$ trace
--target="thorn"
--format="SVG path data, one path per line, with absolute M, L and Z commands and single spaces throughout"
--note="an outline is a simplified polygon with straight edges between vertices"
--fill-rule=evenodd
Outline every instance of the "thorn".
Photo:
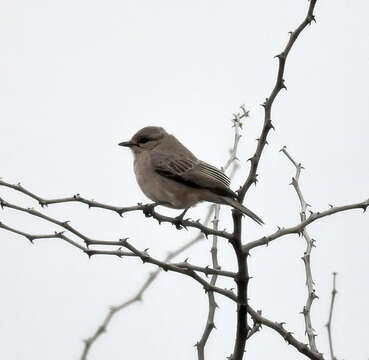
M 41 200 L 40 199 L 39 204 L 42 208 L 45 206 L 47 206 L 47 203 L 45 201 Z
M 287 88 L 285 84 L 285 80 L 283 78 L 281 81 L 281 89 L 283 89 L 287 90 Z
M 33 246 L 34 244 L 34 238 L 31 236 L 27 236 L 27 238 L 30 242 Z
M 128 238 L 123 238 L 119 239 L 119 243 L 120 241 L 123 247 L 124 246 L 127 244 L 129 238 L 127 237 Z

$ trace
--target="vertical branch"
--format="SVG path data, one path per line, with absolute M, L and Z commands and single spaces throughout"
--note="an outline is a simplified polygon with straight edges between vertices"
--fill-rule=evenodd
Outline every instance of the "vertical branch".
M 311 315 L 311 310 L 312 304 L 314 300 L 317 296 L 314 287 L 314 283 L 312 277 L 310 258 L 312 249 L 315 245 L 314 244 L 314 240 L 309 235 L 305 227 L 302 231 L 302 234 L 306 242 L 307 247 L 302 258 L 305 266 L 306 278 L 306 284 L 308 291 L 307 300 L 302 312 L 304 316 L 305 324 L 305 330 L 308 337 L 310 347 L 314 352 L 318 352 L 316 345 L 315 339 L 316 335 L 312 326 Z M 285 145 L 281 150 L 291 162 L 292 162 L 296 169 L 296 173 L 291 182 L 297 194 L 300 201 L 301 209 L 300 214 L 300 218 L 302 222 L 307 219 L 306 212 L 309 205 L 305 200 L 299 185 L 299 180 L 302 168 L 304 167 L 300 164 L 302 163 L 297 163 L 287 151 Z
M 333 274 L 333 286 L 331 294 L 331 299 L 329 316 L 328 323 L 326 324 L 328 335 L 328 336 L 330 351 L 331 360 L 337 360 L 337 359 L 334 354 L 333 347 L 332 335 L 331 328 L 333 312 L 335 297 L 337 293 L 336 286 L 336 278 L 337 274 L 335 271 Z
M 267 137 L 270 129 L 274 128 L 271 121 L 272 107 L 275 99 L 281 90 L 286 88 L 284 77 L 284 72 L 287 58 L 290 51 L 296 40 L 302 31 L 315 20 L 314 14 L 313 13 L 317 0 L 309 0 L 310 4 L 305 18 L 299 26 L 295 30 L 290 32 L 290 38 L 282 52 L 275 56 L 279 60 L 278 71 L 276 81 L 273 89 L 269 96 L 262 105 L 264 108 L 264 122 L 262 130 L 258 140 L 257 148 L 253 156 L 249 159 L 251 163 L 249 174 L 244 184 L 239 192 L 238 200 L 242 203 L 248 190 L 253 183 L 256 183 L 257 179 L 257 171 L 260 159 L 264 148 L 267 143 Z
M 272 106 L 274 101 L 281 89 L 286 88 L 284 78 L 284 72 L 287 58 L 290 51 L 296 40 L 300 34 L 311 22 L 315 20 L 313 13 L 317 0 L 310 0 L 309 8 L 305 17 L 301 24 L 295 30 L 290 33 L 290 38 L 282 52 L 277 55 L 279 62 L 278 71 L 276 81 L 273 89 L 263 105 L 264 109 L 264 122 L 263 126 L 254 155 L 250 158 L 251 164 L 249 173 L 245 182 L 238 193 L 238 200 L 242 203 L 248 190 L 253 183 L 256 183 L 258 166 L 264 148 L 267 142 L 267 137 L 269 132 L 273 127 L 271 119 Z M 238 263 L 237 294 L 239 304 L 237 318 L 237 325 L 236 338 L 232 360 L 242 360 L 246 342 L 248 329 L 247 318 L 247 297 L 249 276 L 247 260 L 248 252 L 242 248 L 242 243 L 241 239 L 242 231 L 241 215 L 233 210 L 234 236 L 234 240 L 232 240 L 232 245 L 236 254 Z
M 241 137 L 240 130 L 242 127 L 241 119 L 249 117 L 249 111 L 246 110 L 244 104 L 240 108 L 242 113 L 236 113 L 232 119 L 234 131 L 234 140 L 232 149 L 230 151 L 230 156 L 226 163 L 222 168 L 223 173 L 227 171 L 231 165 L 234 165 L 229 175 L 230 178 L 232 178 L 239 165 L 236 161 L 238 160 L 237 155 L 238 145 Z M 208 301 L 209 307 L 208 316 L 204 331 L 200 341 L 196 343 L 198 356 L 198 360 L 204 360 L 205 356 L 204 352 L 207 341 L 212 331 L 215 327 L 214 321 L 215 313 L 217 306 L 213 292 L 208 292 Z M 218 237 L 214 234 L 211 249 L 212 267 L 215 269 L 220 270 L 221 268 L 218 261 L 217 252 Z M 220 206 L 219 205 L 215 205 L 213 224 L 213 229 L 218 231 Z M 217 279 L 217 274 L 212 275 L 210 283 L 215 286 Z
M 208 301 L 209 307 L 208 316 L 204 331 L 200 341 L 196 344 L 198 356 L 198 360 L 204 360 L 204 349 L 211 332 L 215 328 L 214 319 L 216 309 L 217 305 L 215 301 L 215 296 L 213 292 L 208 292 Z M 213 235 L 212 248 L 211 246 L 212 267 L 215 269 L 221 269 L 218 262 L 217 251 L 217 247 L 218 237 L 215 235 Z M 212 221 L 214 229 L 218 230 L 220 206 L 215 204 L 214 220 Z M 217 280 L 217 276 L 215 273 L 211 278 L 210 284 L 215 285 Z
M 233 353 L 230 359 L 235 360 L 240 360 L 243 358 L 248 332 L 248 321 L 247 317 L 248 301 L 248 288 L 249 276 L 247 259 L 248 253 L 242 249 L 242 213 L 236 210 L 232 210 L 233 221 L 234 225 L 234 230 L 233 232 L 234 238 L 231 242 L 237 258 L 238 270 L 237 278 L 235 280 L 237 287 L 237 298 L 238 304 L 237 313 L 236 336 Z

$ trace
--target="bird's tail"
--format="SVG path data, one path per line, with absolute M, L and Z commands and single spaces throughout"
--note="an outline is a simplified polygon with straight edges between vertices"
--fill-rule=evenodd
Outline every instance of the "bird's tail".
M 227 204 L 240 211 L 244 214 L 252 219 L 260 225 L 264 224 L 263 220 L 258 216 L 250 210 L 241 204 L 236 200 L 232 198 L 223 196 L 222 198 L 226 204 Z

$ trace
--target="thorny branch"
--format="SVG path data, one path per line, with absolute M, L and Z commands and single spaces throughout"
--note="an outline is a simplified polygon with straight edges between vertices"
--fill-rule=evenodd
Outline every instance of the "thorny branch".
M 73 202 L 77 202 L 87 204 L 89 208 L 99 208 L 112 211 L 122 216 L 125 212 L 142 211 L 146 217 L 152 217 L 160 223 L 170 223 L 174 225 L 178 228 L 184 227 L 185 228 L 195 228 L 203 232 L 205 236 L 214 235 L 230 240 L 232 239 L 232 234 L 225 231 L 214 230 L 210 227 L 204 226 L 199 220 L 195 221 L 188 219 L 182 219 L 179 224 L 177 218 L 162 215 L 154 210 L 159 204 L 154 203 L 148 204 L 139 204 L 135 206 L 127 207 L 120 207 L 102 203 L 94 200 L 89 200 L 83 197 L 79 193 L 70 197 L 54 199 L 46 199 L 42 198 L 23 187 L 20 183 L 16 184 L 11 184 L 0 179 L 0 186 L 11 188 L 32 198 L 39 202 L 42 207 L 54 204 Z M 90 239 L 86 239 L 86 245 L 101 245 Z M 36 213 L 38 211 L 32 210 Z M 88 243 L 89 241 L 93 242 Z
M 211 291 L 218 292 L 234 301 L 238 301 L 232 290 L 223 289 L 212 285 L 202 278 L 195 272 L 201 272 L 207 275 L 210 274 L 224 275 L 230 277 L 234 277 L 233 273 L 221 270 L 214 269 L 207 267 L 203 267 L 193 266 L 188 263 L 172 264 L 161 261 L 152 257 L 145 251 L 141 251 L 137 249 L 126 240 L 128 239 L 122 239 L 117 242 L 99 241 L 99 244 L 110 245 L 114 245 L 118 244 L 122 247 L 117 250 L 100 250 L 90 249 L 81 245 L 68 237 L 62 232 L 55 232 L 54 234 L 42 235 L 37 235 L 29 234 L 13 228 L 0 222 L 0 228 L 22 235 L 32 241 L 36 239 L 55 238 L 63 239 L 65 241 L 85 252 L 90 257 L 94 255 L 112 255 L 120 257 L 129 256 L 140 257 L 142 261 L 156 265 L 166 271 L 171 271 L 183 274 L 192 278 L 198 282 L 204 287 L 205 291 Z M 36 210 L 27 209 L 11 204 L 0 199 L 2 207 L 7 207 L 14 208 L 45 219 L 60 226 L 65 227 L 64 223 L 35 211 Z M 87 238 L 87 237 L 67 224 L 69 226 L 68 230 L 83 239 Z M 122 251 L 121 248 L 125 248 L 131 251 L 128 252 Z
M 198 356 L 198 360 L 205 360 L 205 346 L 210 335 L 212 331 L 215 327 L 214 320 L 215 313 L 217 305 L 215 301 L 215 296 L 213 292 L 208 292 L 208 303 L 209 307 L 208 316 L 204 331 L 200 341 L 196 343 L 197 352 Z M 212 265 L 214 269 L 221 269 L 218 262 L 217 251 L 217 236 L 213 236 L 213 239 L 211 251 L 212 261 Z M 213 227 L 217 229 L 218 228 L 220 207 L 219 205 L 215 205 L 215 209 L 213 221 Z M 215 286 L 217 279 L 217 274 L 212 275 L 210 283 Z
M 299 341 L 293 337 L 293 333 L 288 331 L 284 327 L 284 323 L 274 322 L 262 316 L 261 313 L 254 310 L 248 305 L 248 312 L 256 323 L 258 323 L 268 327 L 274 330 L 280 334 L 287 343 L 293 346 L 301 353 L 305 355 L 310 359 L 315 360 L 324 360 L 323 355 L 314 351 L 310 349 L 308 345 L 303 343 Z
M 270 242 L 275 240 L 286 235 L 292 234 L 296 234 L 301 235 L 306 226 L 314 222 L 319 219 L 338 213 L 343 212 L 354 209 L 361 209 L 365 212 L 369 204 L 369 199 L 362 202 L 341 206 L 334 207 L 330 207 L 329 209 L 322 212 L 311 212 L 307 219 L 296 225 L 292 227 L 286 228 L 280 228 L 271 235 L 265 236 L 257 240 L 249 242 L 243 246 L 243 250 L 247 252 L 256 247 L 264 245 L 269 245 Z
M 255 153 L 250 159 L 251 164 L 248 176 L 244 184 L 238 192 L 238 198 L 241 203 L 243 202 L 246 194 L 251 185 L 257 181 L 257 170 L 262 153 L 265 146 L 268 133 L 273 126 L 271 120 L 271 112 L 273 103 L 276 97 L 282 88 L 286 88 L 283 76 L 284 74 L 286 60 L 290 50 L 301 32 L 315 19 L 313 14 L 316 3 L 316 0 L 310 0 L 310 4 L 305 18 L 295 31 L 291 32 L 289 40 L 284 49 L 277 57 L 279 61 L 278 73 L 275 85 L 269 97 L 265 101 L 263 105 L 264 109 L 264 122 Z M 248 330 L 247 310 L 248 306 L 248 287 L 249 277 L 247 257 L 249 253 L 247 248 L 245 249 L 242 244 L 242 230 L 241 213 L 232 210 L 234 227 L 233 233 L 234 239 L 230 240 L 237 258 L 238 268 L 238 276 L 236 280 L 237 286 L 238 309 L 237 314 L 236 341 L 235 341 L 233 353 L 231 357 L 232 360 L 241 360 L 244 354 Z
M 315 20 L 314 14 L 313 13 L 317 0 L 310 0 L 310 3 L 306 17 L 303 21 L 294 31 L 290 32 L 290 37 L 284 49 L 280 54 L 276 55 L 279 61 L 277 77 L 275 85 L 270 95 L 262 105 L 264 108 L 264 122 L 261 134 L 259 138 L 256 150 L 253 156 L 249 159 L 251 163 L 249 174 L 239 193 L 239 198 L 240 202 L 243 202 L 245 195 L 252 184 L 257 182 L 257 171 L 259 163 L 264 147 L 267 143 L 266 139 L 270 129 L 274 128 L 271 121 L 271 116 L 272 106 L 274 101 L 281 89 L 287 89 L 285 84 L 284 75 L 286 60 L 289 53 L 296 40 L 302 31 Z
M 311 252 L 315 241 L 309 235 L 306 229 L 303 228 L 302 235 L 306 241 L 307 246 L 302 259 L 304 261 L 306 276 L 306 285 L 308 290 L 308 294 L 307 298 L 306 303 L 302 311 L 303 316 L 304 314 L 305 326 L 305 330 L 308 337 L 310 347 L 314 352 L 318 352 L 315 340 L 316 335 L 312 326 L 311 315 L 311 309 L 313 301 L 317 296 L 314 287 L 314 282 L 312 278 L 312 274 L 310 260 Z M 306 221 L 306 216 L 307 208 L 309 205 L 305 200 L 300 187 L 299 182 L 300 175 L 303 168 L 302 164 L 296 162 L 288 152 L 285 145 L 281 150 L 292 163 L 295 167 L 296 171 L 295 177 L 292 178 L 292 184 L 299 198 L 301 207 L 300 216 L 301 221 Z
M 328 335 L 330 354 L 331 360 L 337 360 L 336 356 L 334 355 L 333 346 L 332 335 L 331 328 L 333 312 L 334 305 L 335 299 L 337 293 L 336 286 L 336 278 L 337 274 L 335 271 L 333 274 L 333 285 L 331 295 L 331 299 L 329 315 L 328 323 L 326 324 Z
M 240 130 L 242 127 L 241 119 L 249 117 L 249 112 L 245 108 L 243 104 L 240 108 L 242 113 L 236 113 L 232 119 L 234 131 L 234 140 L 233 147 L 230 152 L 230 156 L 226 163 L 222 169 L 223 173 L 227 171 L 229 167 L 233 164 L 233 169 L 229 177 L 232 178 L 239 165 L 235 160 L 238 160 L 237 155 L 239 141 L 241 137 Z M 212 331 L 215 327 L 214 320 L 217 305 L 215 301 L 215 296 L 213 292 L 208 292 L 208 302 L 209 308 L 207 321 L 200 341 L 196 343 L 197 352 L 199 360 L 205 360 L 205 346 Z M 218 260 L 218 249 L 217 251 L 218 237 L 214 234 L 211 248 L 212 268 L 221 270 Z M 215 205 L 214 217 L 212 222 L 214 230 L 218 230 L 219 221 L 220 205 Z M 217 279 L 217 275 L 213 274 L 210 283 L 215 286 Z

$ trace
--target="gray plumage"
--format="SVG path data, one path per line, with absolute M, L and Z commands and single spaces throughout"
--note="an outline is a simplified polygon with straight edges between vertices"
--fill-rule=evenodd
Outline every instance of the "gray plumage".
M 130 141 L 120 143 L 119 145 L 129 147 L 134 155 L 134 170 L 138 184 L 147 197 L 156 202 L 165 203 L 166 206 L 177 209 L 187 209 L 199 202 L 206 201 L 222 204 L 227 204 L 237 209 L 258 223 L 263 224 L 262 220 L 250 210 L 242 205 L 236 200 L 238 195 L 230 189 L 230 179 L 219 169 L 198 159 L 182 144 L 172 135 L 168 134 L 162 127 L 149 126 L 138 131 Z

